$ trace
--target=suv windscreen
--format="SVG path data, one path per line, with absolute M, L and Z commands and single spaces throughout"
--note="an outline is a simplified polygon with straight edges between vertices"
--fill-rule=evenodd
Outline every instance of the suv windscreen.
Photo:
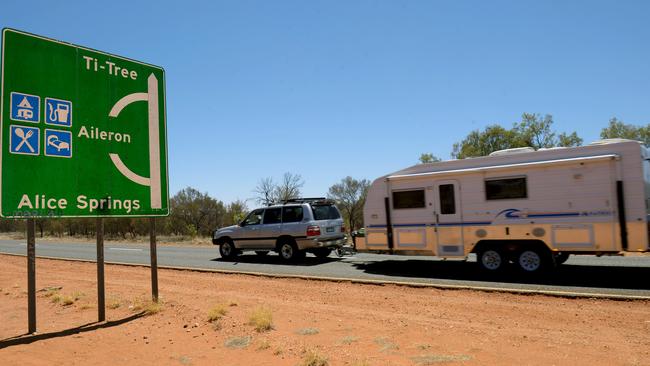
M 244 221 L 243 224 L 245 226 L 252 225 L 256 225 L 260 224 L 262 219 L 263 209 L 257 209 L 250 213 Z
M 282 219 L 283 223 L 297 222 L 301 222 L 303 218 L 303 208 L 300 206 L 285 206 L 283 209 L 283 214 Z
M 282 209 L 280 208 L 270 208 L 265 210 L 263 223 L 266 224 L 274 224 L 281 223 L 281 213 Z
M 339 219 L 340 215 L 338 211 L 334 205 L 311 205 L 314 216 L 314 220 L 324 220 Z

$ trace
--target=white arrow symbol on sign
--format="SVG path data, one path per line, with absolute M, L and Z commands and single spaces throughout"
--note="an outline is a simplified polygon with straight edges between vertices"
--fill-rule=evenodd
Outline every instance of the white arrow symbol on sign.
M 149 150 L 150 172 L 150 177 L 148 178 L 138 175 L 130 170 L 122 161 L 118 154 L 109 153 L 110 158 L 118 170 L 128 179 L 138 184 L 146 186 L 150 186 L 150 193 L 151 209 L 161 209 L 162 207 L 160 167 L 159 125 L 158 90 L 158 80 L 152 73 L 148 79 L 148 93 L 132 93 L 120 99 L 112 108 L 109 114 L 110 117 L 117 117 L 123 108 L 134 102 L 141 101 L 148 101 L 148 107 Z

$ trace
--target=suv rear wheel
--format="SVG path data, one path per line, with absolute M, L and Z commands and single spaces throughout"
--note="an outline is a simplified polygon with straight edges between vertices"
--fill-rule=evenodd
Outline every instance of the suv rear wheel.
M 291 261 L 301 257 L 301 253 L 295 243 L 286 240 L 279 243 L 278 247 L 278 251 L 281 258 L 286 261 Z

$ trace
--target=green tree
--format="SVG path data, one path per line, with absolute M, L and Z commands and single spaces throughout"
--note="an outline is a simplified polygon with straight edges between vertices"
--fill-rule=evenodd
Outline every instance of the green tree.
M 552 128 L 553 120 L 551 115 L 542 116 L 538 114 L 523 113 L 520 121 L 515 123 L 511 129 L 507 129 L 497 124 L 488 126 L 484 131 L 476 130 L 470 132 L 465 139 L 453 145 L 452 157 L 459 159 L 489 155 L 490 153 L 498 150 L 530 146 L 536 149 L 560 146 L 578 146 L 582 144 L 582 140 L 575 131 L 569 134 L 563 133 L 558 134 Z
M 245 202 L 241 200 L 237 200 L 232 202 L 226 206 L 226 210 L 225 219 L 224 225 L 227 226 L 237 224 L 243 220 L 245 216 L 248 211 L 248 208 Z
M 441 161 L 441 159 L 435 156 L 431 153 L 422 153 L 420 156 L 419 160 L 421 164 L 437 162 Z
M 604 139 L 617 138 L 621 138 L 640 141 L 644 143 L 646 146 L 650 146 L 650 124 L 643 126 L 637 126 L 626 124 L 614 117 L 615 118 L 610 119 L 608 127 L 601 129 L 600 137 Z
M 505 149 L 525 146 L 522 140 L 518 138 L 516 131 L 506 129 L 499 125 L 490 125 L 482 132 L 478 130 L 471 131 L 465 139 L 453 145 L 452 157 L 458 159 L 473 157 L 485 156 L 494 151 Z
M 538 114 L 522 113 L 521 121 L 515 124 L 513 129 L 521 141 L 521 145 L 532 147 L 536 149 L 561 146 L 565 147 L 578 146 L 582 144 L 583 140 L 579 137 L 575 131 L 570 134 L 562 133 L 558 134 L 552 130 L 553 120 L 552 116 L 548 114 L 543 117 Z
M 570 134 L 562 133 L 561 132 L 558 136 L 557 146 L 564 147 L 570 147 L 579 146 L 583 144 L 583 139 L 579 137 L 575 131 Z
M 340 181 L 329 188 L 328 194 L 328 198 L 333 199 L 336 203 L 339 209 L 341 209 L 349 230 L 355 230 L 363 226 L 363 208 L 369 187 L 371 182 L 366 179 L 357 180 L 349 176 L 347 176 Z
M 225 208 L 222 202 L 210 197 L 207 193 L 203 193 L 191 187 L 188 187 L 178 192 L 170 201 L 171 210 L 170 214 L 172 231 L 177 234 L 190 235 L 195 234 L 208 235 L 217 227 L 223 226 L 225 212 Z

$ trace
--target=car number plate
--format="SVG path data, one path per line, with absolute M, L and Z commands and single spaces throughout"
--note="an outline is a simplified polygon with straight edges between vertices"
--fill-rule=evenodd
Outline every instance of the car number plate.
M 335 231 L 335 227 L 327 227 L 326 230 L 327 233 L 331 233 Z

